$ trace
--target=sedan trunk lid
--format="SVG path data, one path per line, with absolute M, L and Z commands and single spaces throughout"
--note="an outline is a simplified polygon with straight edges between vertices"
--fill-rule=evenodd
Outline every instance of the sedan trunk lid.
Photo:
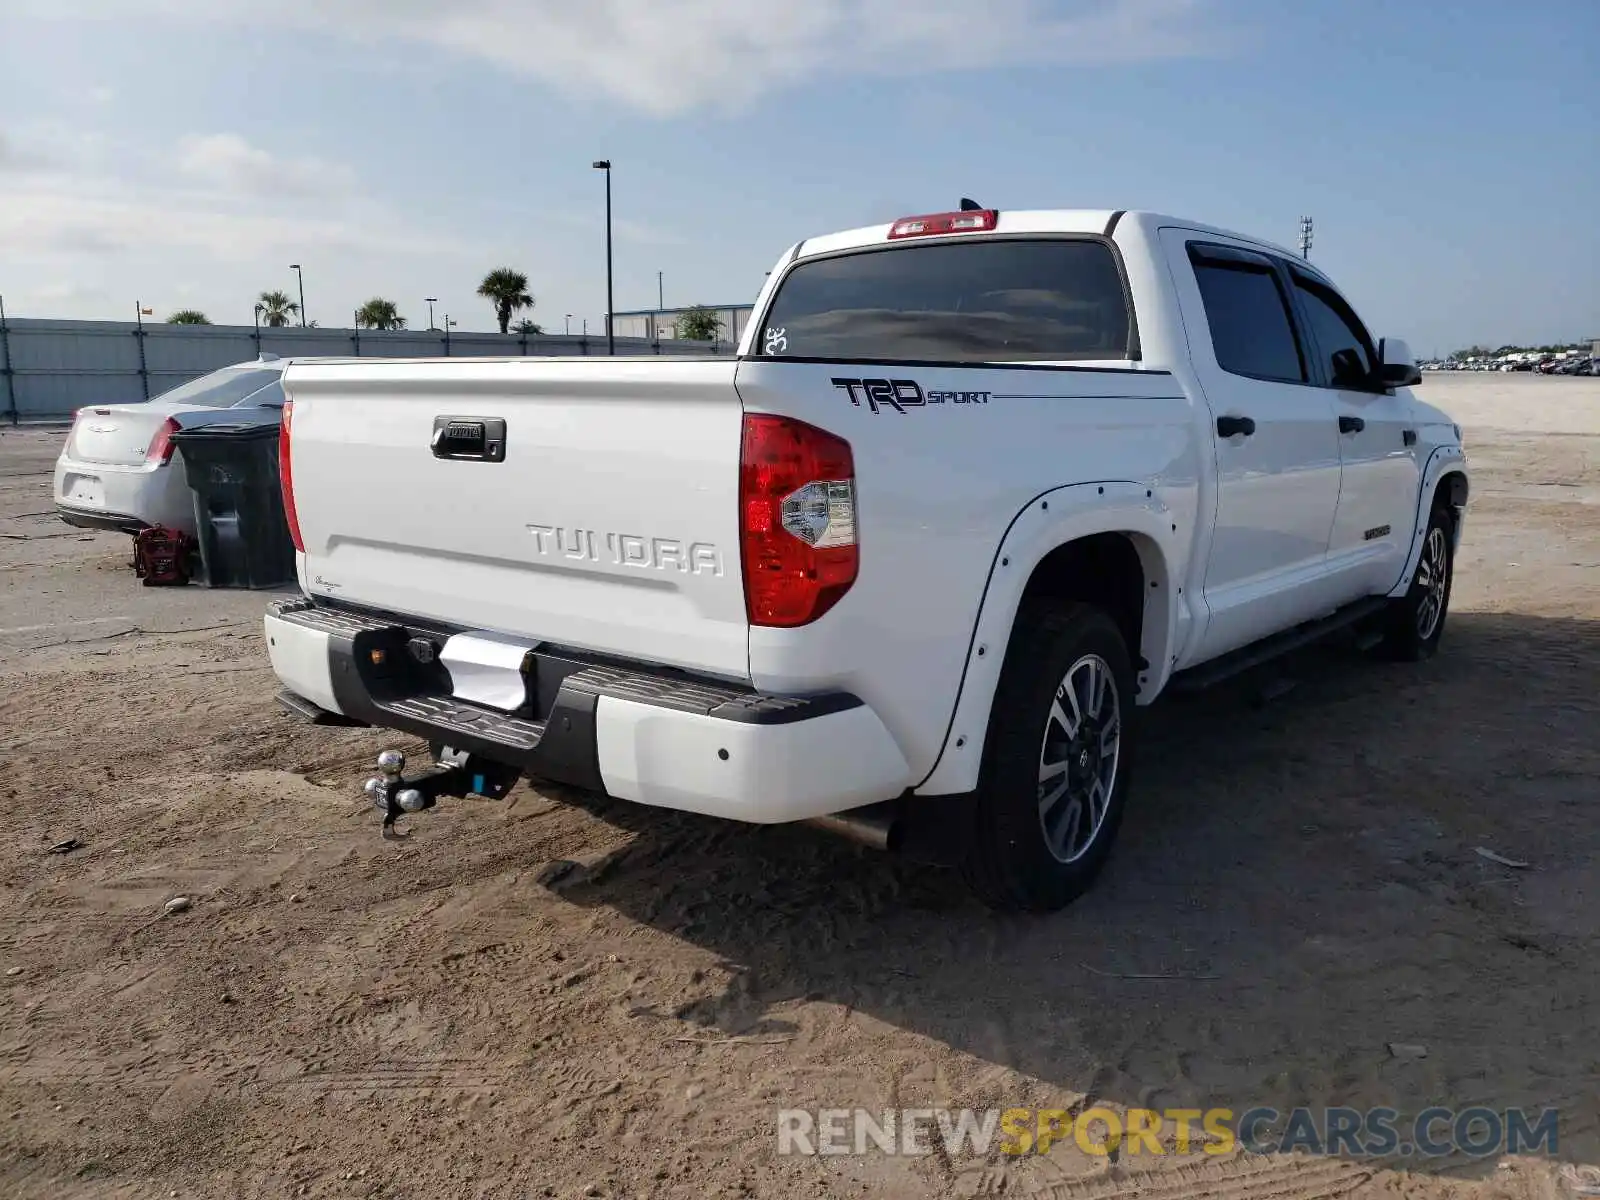
M 80 410 L 66 448 L 66 457 L 80 463 L 104 465 L 136 466 L 146 462 L 153 442 L 172 413 L 158 402 L 142 404 L 97 406 Z

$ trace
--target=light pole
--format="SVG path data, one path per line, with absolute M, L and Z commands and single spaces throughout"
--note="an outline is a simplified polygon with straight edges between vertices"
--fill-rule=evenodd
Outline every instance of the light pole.
M 14 372 L 12 366 L 8 327 L 6 323 L 3 296 L 0 296 L 0 350 L 4 356 L 4 367 L 0 369 L 0 379 L 5 380 L 7 405 L 6 414 L 13 426 L 20 424 L 20 416 L 15 396 Z
M 572 314 L 565 314 L 565 319 L 564 333 L 570 337 L 570 323 Z
M 613 272 L 611 175 L 612 165 L 610 159 L 594 161 L 593 168 L 605 172 L 606 217 L 606 259 L 607 281 L 607 333 L 608 355 L 615 355 L 614 323 Z
M 143 328 L 142 317 L 147 311 L 142 304 L 142 301 L 136 300 L 136 338 L 139 354 L 139 370 L 144 398 L 147 402 L 150 398 L 149 381 L 145 344 L 146 335 Z
M 429 331 L 434 331 L 436 328 L 434 320 L 434 310 L 433 306 L 437 302 L 437 298 L 424 298 L 429 307 Z
M 300 308 L 301 324 L 302 328 L 306 327 L 307 319 L 304 295 L 303 272 L 300 264 L 291 264 L 289 268 L 296 272 L 299 285 Z
M 658 311 L 664 311 L 664 285 L 663 280 L 664 276 L 664 272 L 658 270 Z

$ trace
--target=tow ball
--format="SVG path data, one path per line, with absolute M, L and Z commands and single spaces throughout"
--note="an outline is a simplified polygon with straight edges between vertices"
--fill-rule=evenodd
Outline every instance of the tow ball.
M 363 790 L 383 814 L 382 831 L 385 837 L 392 837 L 395 823 L 401 816 L 419 813 L 435 807 L 441 797 L 479 794 L 491 799 L 501 799 L 516 782 L 519 772 L 498 764 L 484 762 L 470 755 L 445 749 L 435 763 L 409 777 L 405 776 L 406 758 L 400 750 L 388 749 L 377 757 L 378 775 L 367 780 Z

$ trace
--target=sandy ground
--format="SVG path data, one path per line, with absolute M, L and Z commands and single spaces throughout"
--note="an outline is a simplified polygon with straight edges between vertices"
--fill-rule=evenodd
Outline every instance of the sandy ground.
M 1600 391 L 1593 380 L 1433 376 L 1424 394 L 1460 414 L 1477 481 L 1443 654 L 1422 668 L 1378 664 L 1329 646 L 1288 666 L 1299 687 L 1263 707 L 1246 685 L 1150 711 L 1143 776 L 1111 867 L 1090 897 L 1049 919 L 999 919 L 974 905 L 950 875 L 895 862 L 804 829 L 754 829 L 522 787 L 507 804 L 458 802 L 416 821 L 409 842 L 384 842 L 358 788 L 386 734 L 304 728 L 277 711 L 258 626 L 264 594 L 140 588 L 123 537 L 72 532 L 49 515 L 49 471 L 60 433 L 0 434 L 0 792 L 14 823 L 0 850 L 0 1194 L 17 1197 L 493 1196 L 1094 1197 L 1569 1197 L 1574 1164 L 1600 1164 Z M 1069 1143 L 1044 1156 L 791 1158 L 775 1154 L 778 1108 L 1082 1106 L 1349 1105 L 1560 1107 L 1557 1157 L 1387 1163 L 1293 1156 L 1091 1158 Z M 1388 1043 L 1424 1045 L 1426 1058 L 1395 1058 Z M 1479 846 L 1529 865 L 1517 870 L 1480 857 Z M 163 902 L 180 894 L 194 907 L 164 918 Z

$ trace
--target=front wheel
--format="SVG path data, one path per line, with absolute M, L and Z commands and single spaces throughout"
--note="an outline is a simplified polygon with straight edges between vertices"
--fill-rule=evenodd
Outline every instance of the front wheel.
M 1453 582 L 1453 549 L 1454 517 L 1448 506 L 1436 505 L 1431 512 L 1415 574 L 1407 594 L 1391 606 L 1382 649 L 1387 657 L 1403 661 L 1420 661 L 1433 657 L 1442 638 Z
M 1130 727 L 1136 684 L 1127 647 L 1117 625 L 1102 611 L 1084 604 L 1024 610 L 1004 664 L 991 716 L 975 812 L 976 825 L 963 868 L 969 885 L 989 906 L 1004 910 L 1048 911 L 1062 908 L 1087 889 L 1106 861 L 1122 815 L 1129 784 L 1132 744 Z

